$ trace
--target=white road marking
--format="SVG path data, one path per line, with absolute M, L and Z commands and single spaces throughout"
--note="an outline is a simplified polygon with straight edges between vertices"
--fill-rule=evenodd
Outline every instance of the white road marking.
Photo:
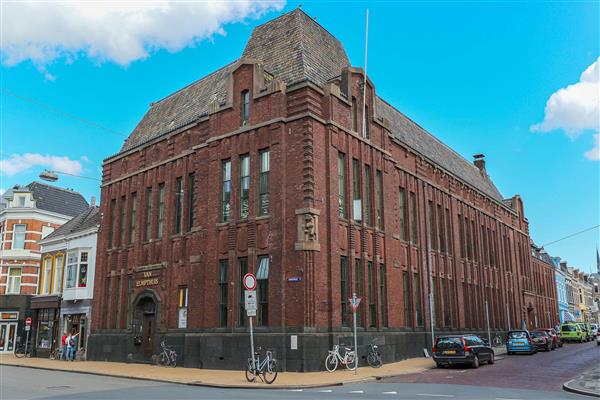
M 453 398 L 454 396 L 455 395 L 438 394 L 415 394 L 418 396 L 423 396 L 440 397 L 444 397 Z
M 294 392 L 301 392 L 304 390 L 302 389 L 290 389 L 287 391 Z
M 356 391 L 351 391 L 348 393 L 355 394 L 361 394 L 365 392 L 362 390 L 354 390 Z
M 329 389 L 330 390 L 320 390 L 317 392 L 324 393 L 330 393 L 333 391 Z
M 390 391 L 388 392 L 382 392 L 382 394 L 390 394 L 395 395 L 398 393 L 395 391 Z
M 507 398 L 496 398 L 496 400 L 520 400 L 522 399 Z

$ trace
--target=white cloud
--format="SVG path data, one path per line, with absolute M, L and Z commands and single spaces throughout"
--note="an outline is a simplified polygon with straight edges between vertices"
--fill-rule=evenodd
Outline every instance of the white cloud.
M 594 134 L 593 137 L 594 143 L 594 147 L 590 150 L 584 153 L 584 155 L 587 159 L 596 161 L 600 161 L 600 134 Z
M 46 69 L 46 65 L 61 58 L 70 63 L 80 56 L 85 55 L 99 62 L 109 61 L 125 66 L 136 60 L 143 59 L 153 52 L 162 49 L 174 52 L 195 44 L 216 34 L 225 34 L 223 26 L 229 23 L 242 21 L 247 18 L 257 18 L 269 11 L 282 9 L 285 0 L 192 1 L 180 2 L 169 0 L 144 2 L 125 1 L 37 2 L 8 2 L 3 4 L 2 31 L 3 36 L 1 52 L 3 64 L 11 66 L 30 59 L 49 80 L 54 78 Z
M 44 155 L 37 153 L 27 153 L 23 154 L 12 154 L 9 158 L 0 160 L 0 174 L 10 176 L 25 172 L 35 167 L 40 168 L 46 168 L 52 170 L 73 174 L 80 174 L 82 170 L 82 166 L 80 162 L 76 160 L 73 160 L 65 156 L 58 156 Z
M 560 89 L 551 95 L 546 104 L 544 120 L 540 123 L 531 126 L 531 132 L 547 132 L 561 129 L 570 137 L 574 139 L 584 132 L 590 131 L 595 133 L 594 139 L 597 146 L 585 153 L 585 157 L 589 159 L 598 160 L 598 133 L 600 133 L 600 56 L 580 76 L 579 82 Z

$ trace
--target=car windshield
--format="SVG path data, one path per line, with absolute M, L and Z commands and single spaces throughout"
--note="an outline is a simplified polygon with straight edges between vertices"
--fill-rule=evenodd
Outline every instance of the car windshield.
M 436 345 L 437 348 L 443 349 L 462 348 L 463 346 L 462 338 L 460 337 L 440 337 L 442 338 L 438 338 Z
M 535 331 L 530 333 L 531 337 L 535 337 L 533 338 L 539 337 L 543 337 L 545 336 L 545 332 L 544 332 Z
M 526 339 L 527 337 L 527 333 L 523 331 L 513 331 L 515 332 L 510 332 L 508 336 L 512 339 Z
M 565 332 L 569 332 L 576 331 L 576 327 L 572 325 L 565 325 L 561 326 L 561 331 Z

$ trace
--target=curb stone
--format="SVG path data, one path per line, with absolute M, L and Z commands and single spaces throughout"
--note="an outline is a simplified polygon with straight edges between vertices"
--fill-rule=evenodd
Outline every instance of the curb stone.
M 589 391 L 569 386 L 569 384 L 576 380 L 577 379 L 571 379 L 563 384 L 563 390 L 574 393 L 588 396 L 600 398 L 600 393 L 596 392 Z

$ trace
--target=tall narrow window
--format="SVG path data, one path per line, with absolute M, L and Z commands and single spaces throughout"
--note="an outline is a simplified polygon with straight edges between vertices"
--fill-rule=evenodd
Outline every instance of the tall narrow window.
M 148 241 L 152 238 L 152 204 L 153 206 L 152 200 L 153 202 L 152 195 L 152 187 L 148 187 L 146 190 L 146 221 L 145 240 Z
M 109 248 L 113 248 L 114 246 L 114 239 L 116 231 L 116 199 L 112 199 L 110 205 L 110 220 L 109 241 Z
M 448 208 L 446 208 L 445 211 L 445 219 L 444 217 L 446 228 L 446 238 L 445 242 L 447 243 L 447 251 L 449 254 L 453 254 L 453 246 L 454 244 L 452 240 L 453 237 L 452 232 L 452 217 Z
M 74 288 L 76 283 L 77 272 L 78 266 L 78 252 L 70 252 L 67 256 L 66 277 L 65 288 Z
M 259 155 L 260 160 L 259 171 L 259 214 L 260 216 L 269 214 L 269 184 L 270 162 L 270 152 L 268 149 L 260 152 Z
M 360 259 L 355 259 L 355 275 L 354 280 L 355 286 L 355 292 L 357 297 L 361 297 L 363 293 L 363 273 L 362 264 Z M 357 321 L 357 325 L 362 326 L 361 310 L 363 309 L 364 305 L 364 301 L 360 302 L 356 317 Z
M 88 262 L 88 252 L 81 252 L 80 254 L 79 261 L 77 282 L 77 286 L 81 288 L 82 287 L 86 287 L 87 285 Z
M 437 225 L 438 240 L 439 248 L 440 252 L 445 252 L 446 250 L 445 230 L 444 215 L 442 206 L 438 204 L 437 207 L 437 211 L 436 215 Z
M 413 297 L 415 316 L 414 321 L 415 319 L 417 327 L 423 326 L 423 322 L 421 308 L 421 289 L 420 278 L 419 274 L 413 274 Z
M 365 167 L 365 191 L 366 189 L 365 198 L 365 215 L 366 213 L 365 220 L 367 225 L 372 227 L 372 185 L 371 168 L 368 164 Z
M 412 327 L 413 323 L 410 300 L 411 294 L 410 290 L 409 277 L 408 272 L 404 271 L 402 274 L 403 284 L 403 307 L 404 327 Z
M 121 300 L 122 293 L 121 286 L 121 276 L 118 275 L 116 278 L 116 286 L 115 286 L 117 293 L 117 301 L 115 311 L 114 329 L 119 329 L 120 327 L 120 322 Z
M 369 112 L 369 108 L 367 105 L 365 108 L 365 138 L 369 139 L 370 137 L 370 126 Z
M 51 256 L 48 256 L 43 259 L 43 267 L 41 277 L 41 285 L 39 293 L 42 294 L 49 294 L 50 292 L 52 277 L 52 266 L 53 260 Z
M 159 185 L 158 202 L 158 211 L 157 234 L 157 238 L 160 239 L 163 237 L 164 213 L 164 198 L 165 194 L 164 187 L 164 183 L 163 183 Z
M 241 115 L 242 119 L 241 123 L 242 125 L 246 125 L 248 123 L 250 111 L 250 94 L 249 90 L 244 90 L 241 94 Z
M 361 190 L 361 172 L 360 163 L 358 159 L 353 159 L 352 166 L 353 192 L 353 217 L 355 221 L 362 221 L 362 213 Z
M 269 274 L 270 258 L 268 255 L 258 257 L 258 267 L 256 275 L 257 281 L 258 303 L 257 322 L 258 326 L 268 326 L 269 283 L 268 278 Z
M 351 108 L 352 126 L 352 131 L 357 132 L 358 125 L 357 123 L 358 115 L 357 102 L 355 97 L 353 95 L 351 104 L 352 104 Z
M 182 177 L 176 178 L 174 194 L 175 194 L 175 233 L 180 233 L 182 228 L 183 206 L 183 184 Z
M 135 241 L 135 231 L 137 223 L 137 193 L 135 192 L 131 194 L 131 201 L 130 208 L 131 206 L 130 215 L 129 240 L 129 243 L 134 243 Z
M 348 287 L 349 282 L 348 275 L 348 262 L 347 257 L 341 255 L 340 260 L 340 299 L 341 321 L 343 326 L 348 326 L 348 296 L 349 298 Z
M 244 155 L 240 157 L 240 206 L 239 213 L 240 219 L 247 219 L 249 214 L 249 197 L 250 175 L 250 155 Z
M 20 293 L 22 270 L 21 268 L 9 268 L 9 269 L 6 294 L 18 294 Z
M 222 188 L 221 211 L 221 222 L 229 222 L 231 215 L 231 160 L 223 160 L 222 163 L 222 170 L 221 174 L 222 178 Z
M 188 286 L 180 286 L 178 292 L 178 328 L 183 329 L 187 328 L 188 301 Z
M 126 227 L 126 196 L 122 196 L 121 198 L 120 207 L 120 243 L 121 245 L 125 245 L 126 232 L 127 232 Z
M 418 241 L 418 232 L 417 228 L 418 224 L 417 217 L 417 205 L 416 196 L 414 192 L 410 192 L 410 202 L 409 207 L 411 230 L 411 242 L 416 245 Z
M 406 242 L 406 197 L 404 188 L 399 188 L 399 219 L 400 239 Z
M 64 254 L 56 254 L 54 262 L 54 269 L 53 288 L 52 293 L 62 293 L 62 283 L 64 264 Z
M 381 319 L 381 326 L 386 327 L 388 323 L 387 304 L 387 288 L 386 273 L 386 269 L 384 264 L 380 264 L 379 269 L 380 275 L 379 284 L 380 294 L 379 292 L 380 300 L 380 305 L 381 313 L 380 311 Z
M 13 226 L 13 239 L 12 248 L 15 249 L 24 249 L 25 247 L 26 225 L 24 224 L 16 224 L 14 225 Z
M 237 322 L 239 327 L 245 326 L 245 308 L 244 306 L 245 298 L 243 282 L 243 277 L 248 271 L 248 261 L 246 257 L 238 258 L 238 271 L 239 275 L 238 286 L 239 297 L 238 312 L 238 320 Z
M 377 226 L 380 230 L 384 230 L 383 205 L 383 183 L 382 172 L 378 170 L 376 173 L 375 187 L 376 201 L 376 218 Z
M 375 290 L 375 278 L 373 268 L 373 263 L 369 260 L 367 264 L 368 291 L 369 313 L 369 327 L 376 327 L 376 313 Z
M 339 201 L 338 205 L 339 211 L 339 218 L 346 218 L 346 200 L 345 169 L 345 155 L 342 153 L 338 153 L 338 195 Z
M 219 265 L 219 323 L 221 327 L 227 327 L 228 305 L 228 260 L 220 260 Z
M 187 187 L 188 191 L 188 200 L 187 198 L 188 206 L 188 231 L 191 230 L 194 225 L 196 201 L 195 200 L 195 173 L 190 173 L 188 176 L 188 183 Z
M 433 203 L 432 201 L 428 201 L 427 206 L 427 223 L 429 244 L 431 249 L 436 249 L 435 233 L 434 212 Z

